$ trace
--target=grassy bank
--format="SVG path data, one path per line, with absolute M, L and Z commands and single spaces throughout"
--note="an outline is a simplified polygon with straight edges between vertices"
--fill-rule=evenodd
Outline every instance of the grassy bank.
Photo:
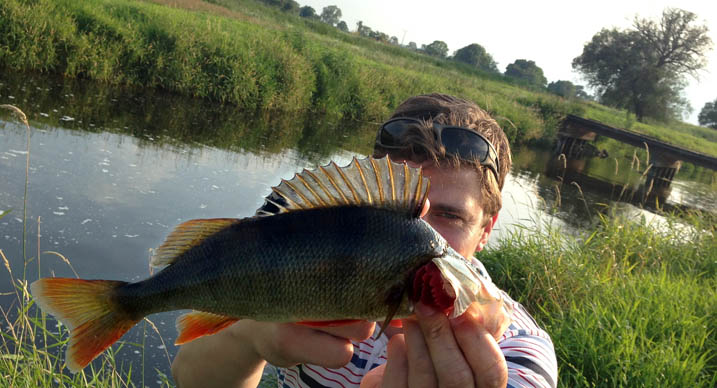
M 694 216 L 687 216 L 688 227 L 675 222 L 657 231 L 654 225 L 605 217 L 593 232 L 577 238 L 563 236 L 560 231 L 546 226 L 536 233 L 519 232 L 501 242 L 499 247 L 481 256 L 497 284 L 528 307 L 551 335 L 555 345 L 560 371 L 560 385 L 564 387 L 684 387 L 713 387 L 717 382 L 717 341 L 714 335 L 717 330 L 717 233 L 714 221 Z
M 299 18 L 251 1 L 216 0 L 211 4 L 195 0 L 142 2 L 125 0 L 87 0 L 82 2 L 67 0 L 8 0 L 0 4 L 0 67 L 11 70 L 29 70 L 49 72 L 113 83 L 165 89 L 174 92 L 237 105 L 245 110 L 269 109 L 324 112 L 349 118 L 371 121 L 380 121 L 401 101 L 410 95 L 438 91 L 455 94 L 474 100 L 497 117 L 513 143 L 552 138 L 562 117 L 567 113 L 582 115 L 621 127 L 628 127 L 708 154 L 717 155 L 717 142 L 711 132 L 684 123 L 666 128 L 653 125 L 633 124 L 624 113 L 588 103 L 564 100 L 556 96 L 524 89 L 499 76 L 490 76 L 454 62 L 434 58 L 339 31 L 325 24 Z

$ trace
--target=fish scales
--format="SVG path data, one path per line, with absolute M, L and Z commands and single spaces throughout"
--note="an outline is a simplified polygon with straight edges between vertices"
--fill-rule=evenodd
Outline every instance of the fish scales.
M 342 206 L 295 211 L 270 217 L 248 219 L 232 224 L 181 255 L 173 264 L 149 279 L 117 289 L 117 301 L 132 315 L 144 316 L 156 312 L 180 309 L 194 309 L 239 318 L 284 322 L 350 319 L 378 319 L 386 316 L 391 298 L 400 297 L 417 269 L 435 257 L 441 256 L 447 245 L 443 239 L 422 220 L 389 210 L 362 206 Z M 409 315 L 408 303 L 403 303 L 398 315 Z

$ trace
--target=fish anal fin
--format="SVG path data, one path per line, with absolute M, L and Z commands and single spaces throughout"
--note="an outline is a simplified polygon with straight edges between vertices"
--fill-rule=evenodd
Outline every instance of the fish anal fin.
M 203 336 L 214 334 L 218 332 L 239 320 L 240 319 L 231 317 L 205 312 L 194 311 L 183 315 L 177 318 L 176 325 L 179 334 L 174 345 L 180 345 L 186 343 Z
M 402 320 L 398 319 L 394 319 L 390 321 L 389 325 L 392 327 L 401 328 L 403 327 L 402 322 Z
M 394 163 L 387 156 L 381 160 L 370 157 L 362 159 L 353 158 L 348 165 L 340 167 L 333 162 L 326 166 L 319 167 L 315 170 L 304 170 L 296 175 L 290 180 L 283 180 L 279 185 L 272 188 L 273 194 L 265 199 L 270 204 L 273 196 L 280 196 L 286 203 L 281 212 L 321 207 L 344 206 L 369 206 L 394 210 L 418 217 L 427 197 L 429 182 L 427 178 L 422 176 L 421 168 L 410 167 L 404 163 Z
M 196 219 L 187 221 L 177 226 L 170 234 L 158 249 L 155 251 L 150 260 L 150 267 L 160 267 L 171 264 L 180 256 L 193 247 L 198 245 L 207 238 L 212 235 L 234 223 L 239 222 L 239 219 L 229 218 L 218 218 L 214 219 Z
M 348 325 L 359 322 L 362 322 L 362 320 L 356 319 L 343 319 L 341 320 L 317 321 L 307 321 L 295 322 L 298 324 L 311 327 L 328 327 L 343 326 Z

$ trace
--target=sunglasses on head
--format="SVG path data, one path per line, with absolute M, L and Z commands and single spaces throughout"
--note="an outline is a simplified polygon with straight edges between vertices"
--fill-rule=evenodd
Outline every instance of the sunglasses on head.
M 470 161 L 478 160 L 480 164 L 489 168 L 494 174 L 498 182 L 498 157 L 493 145 L 482 135 L 472 130 L 457 126 L 441 125 L 434 122 L 433 126 L 435 135 L 439 143 L 443 145 L 447 154 L 456 156 L 463 160 Z M 381 125 L 376 138 L 376 145 L 385 149 L 404 149 L 408 147 L 402 140 L 407 130 L 418 125 L 425 125 L 425 121 L 407 117 L 399 117 L 387 121 Z

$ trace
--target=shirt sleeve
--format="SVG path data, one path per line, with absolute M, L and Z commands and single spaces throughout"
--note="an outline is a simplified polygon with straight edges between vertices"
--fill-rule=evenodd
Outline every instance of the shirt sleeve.
M 508 371 L 508 388 L 526 387 L 531 388 L 555 388 L 557 384 L 557 363 L 553 344 L 548 334 L 538 326 L 534 319 L 530 316 L 522 305 L 509 298 L 504 292 L 506 302 L 513 306 L 512 323 L 498 342 L 506 360 Z

